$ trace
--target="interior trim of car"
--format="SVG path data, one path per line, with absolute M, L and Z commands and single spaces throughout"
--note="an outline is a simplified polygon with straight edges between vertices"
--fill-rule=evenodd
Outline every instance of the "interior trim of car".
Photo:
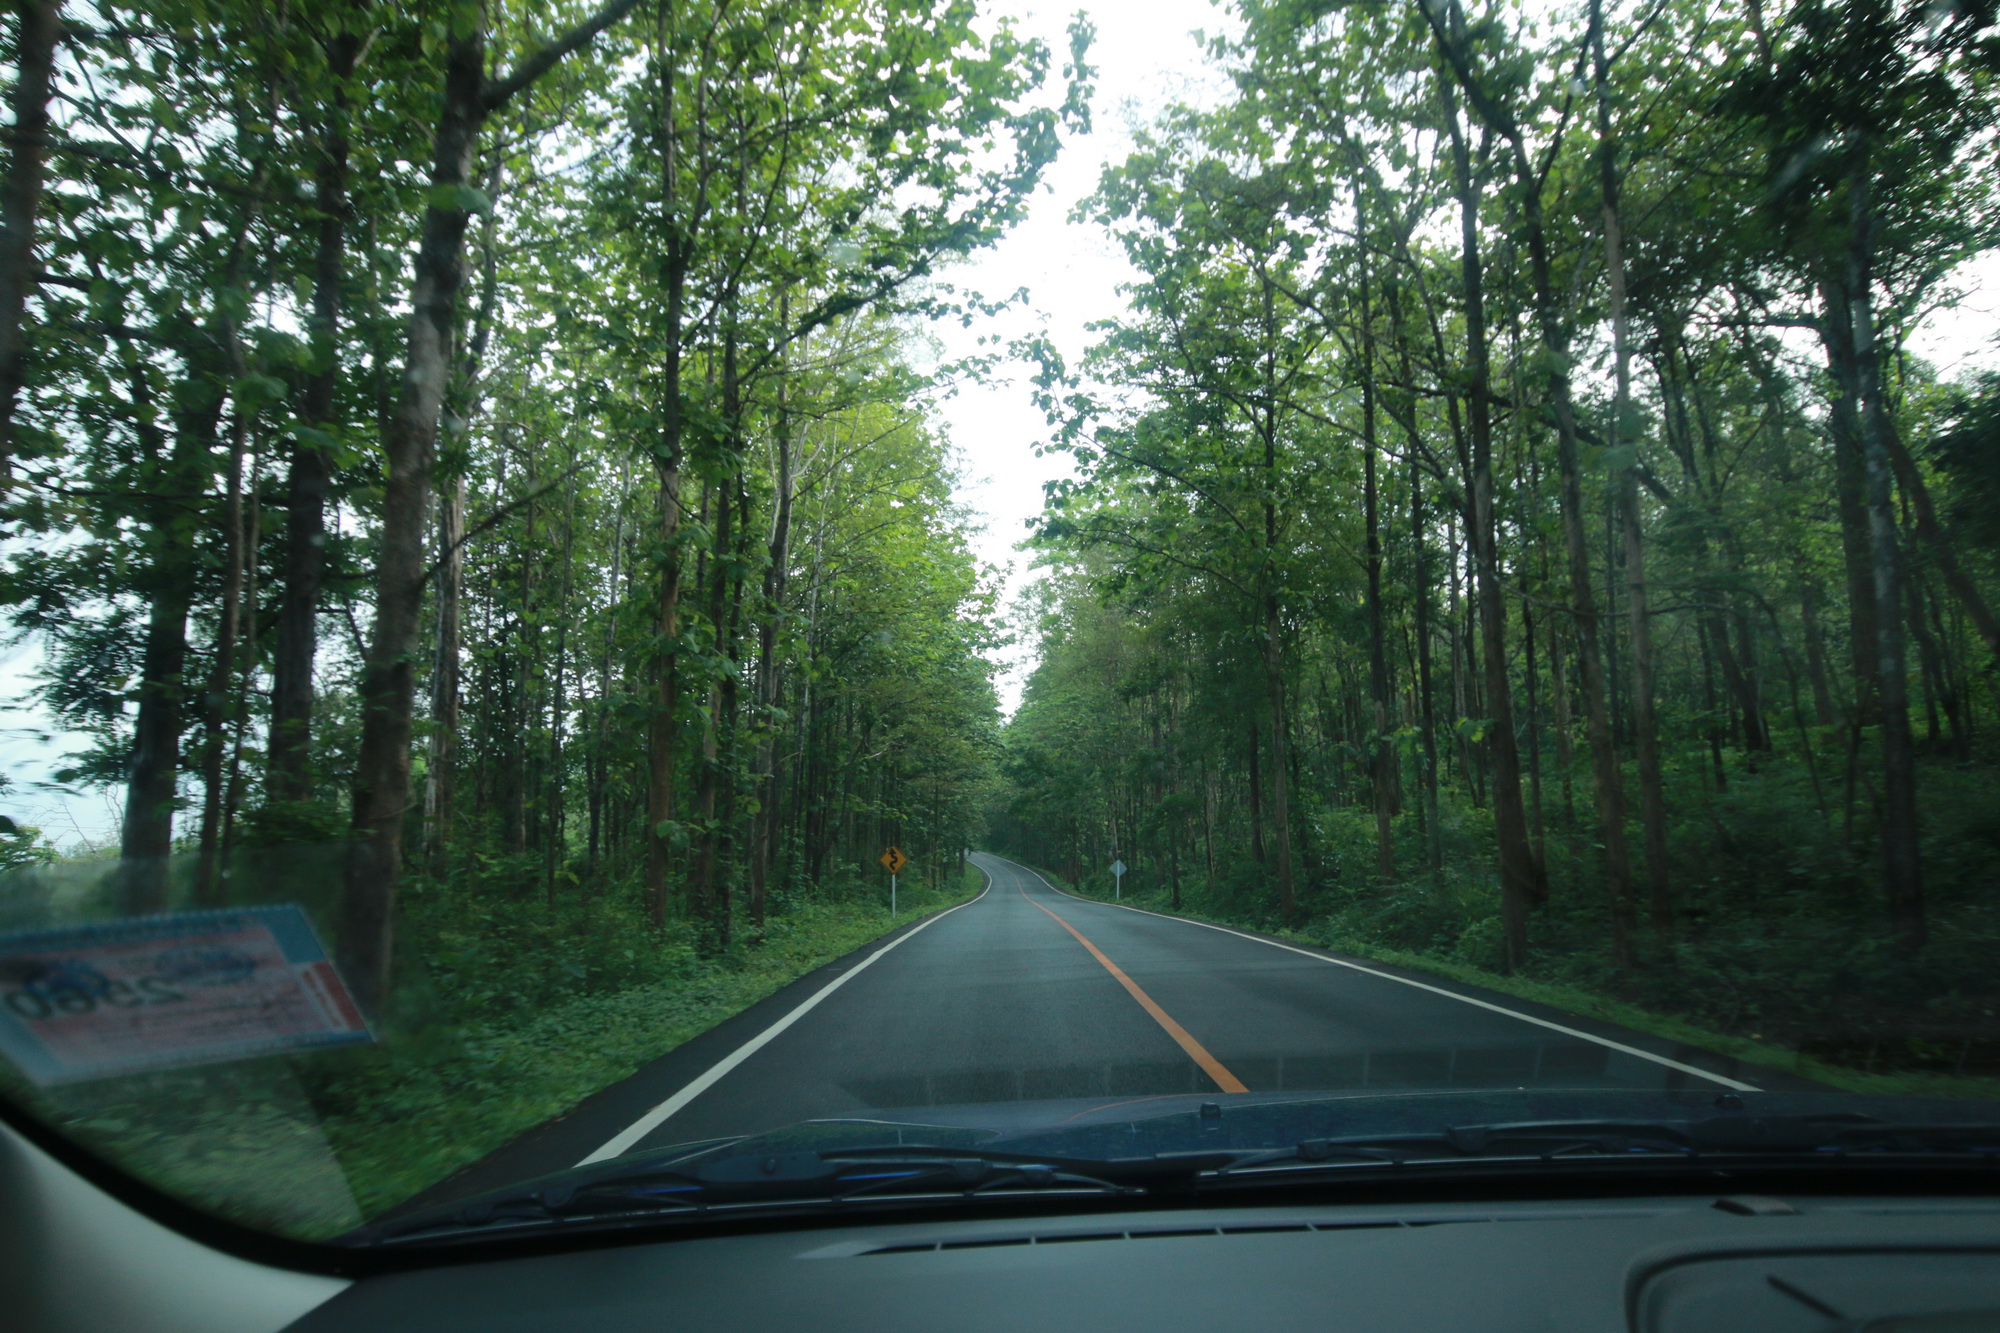
M 150 1333 L 274 1333 L 350 1286 L 348 1279 L 253 1262 L 205 1244 L 126 1203 L 7 1124 L 0 1124 L 0 1287 L 0 1308 L 11 1333 L 96 1333 L 108 1329 L 146 1329 Z

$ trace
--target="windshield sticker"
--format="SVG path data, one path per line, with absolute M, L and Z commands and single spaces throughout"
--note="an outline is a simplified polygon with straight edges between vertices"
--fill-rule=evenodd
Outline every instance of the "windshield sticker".
M 299 904 L 149 916 L 71 928 L 0 934 L 0 1049 L 35 1083 L 43 1086 L 168 1067 L 226 1061 L 308 1048 L 369 1042 L 373 1036 Z

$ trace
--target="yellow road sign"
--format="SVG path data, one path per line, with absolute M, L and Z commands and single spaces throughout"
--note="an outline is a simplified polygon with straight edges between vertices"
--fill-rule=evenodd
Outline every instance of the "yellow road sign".
M 879 863 L 892 875 L 899 874 L 908 863 L 908 858 L 900 849 L 891 845 L 879 858 Z

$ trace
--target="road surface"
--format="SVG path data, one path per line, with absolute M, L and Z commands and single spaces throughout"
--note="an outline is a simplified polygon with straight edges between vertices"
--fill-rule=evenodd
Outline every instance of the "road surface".
M 411 1201 L 425 1205 L 630 1151 L 767 1130 L 804 1119 L 895 1111 L 902 1120 L 949 1119 L 949 1106 L 1072 1102 L 1080 1112 L 1109 1103 L 1201 1094 L 1504 1087 L 1748 1089 L 1811 1085 L 1710 1053 L 1455 982 L 1061 893 L 1031 870 L 987 853 L 973 856 L 991 883 L 979 898 L 906 927 L 807 976 Z

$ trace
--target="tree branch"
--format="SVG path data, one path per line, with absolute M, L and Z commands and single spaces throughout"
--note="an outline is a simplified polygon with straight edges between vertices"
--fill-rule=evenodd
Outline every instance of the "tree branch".
M 575 475 L 584 465 L 580 462 L 542 486 L 502 505 L 477 524 L 468 529 L 452 546 L 438 555 L 424 571 L 418 581 L 420 587 L 428 583 L 449 556 L 466 545 L 472 540 L 504 522 L 522 507 L 548 493 Z
M 637 6 L 638 0 L 612 0 L 604 7 L 562 36 L 528 56 L 506 75 L 489 81 L 481 91 L 481 103 L 488 115 L 500 109 L 513 97 L 534 82 L 568 55 L 588 45 L 600 33 L 623 18 Z

